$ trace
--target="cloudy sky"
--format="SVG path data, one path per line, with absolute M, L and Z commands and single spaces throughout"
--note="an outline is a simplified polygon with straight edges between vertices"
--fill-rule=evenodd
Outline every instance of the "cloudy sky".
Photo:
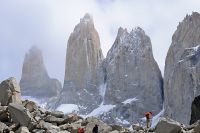
M 99 34 L 104 57 L 112 45 L 115 39 L 119 27 L 127 28 L 129 31 L 134 27 L 139 26 L 145 30 L 146 34 L 150 36 L 152 43 L 154 56 L 159 65 L 163 73 L 166 54 L 171 42 L 171 38 L 179 22 L 182 21 L 186 14 L 190 14 L 194 11 L 200 12 L 200 0 L 0 0 L 0 81 L 12 76 L 16 77 L 18 81 L 20 80 L 23 61 L 25 53 L 30 49 L 32 45 L 36 45 L 43 51 L 44 61 L 50 76 L 50 77 L 57 78 L 62 82 L 64 78 L 66 49 L 69 36 L 76 24 L 78 24 L 80 20 L 84 15 L 87 12 L 93 15 L 95 26 Z

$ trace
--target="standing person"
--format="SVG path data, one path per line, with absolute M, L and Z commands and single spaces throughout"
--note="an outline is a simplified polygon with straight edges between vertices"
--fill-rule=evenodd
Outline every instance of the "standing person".
M 148 130 L 151 126 L 152 114 L 152 113 L 153 112 L 147 112 L 145 113 L 146 119 L 146 124 Z
M 98 125 L 95 125 L 95 126 L 92 131 L 94 133 L 98 133 Z

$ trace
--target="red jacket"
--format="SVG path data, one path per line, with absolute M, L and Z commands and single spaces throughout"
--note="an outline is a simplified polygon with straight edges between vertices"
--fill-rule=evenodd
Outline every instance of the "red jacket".
M 84 129 L 83 128 L 79 128 L 78 131 L 78 133 L 84 133 Z
M 145 115 L 147 119 L 152 119 L 152 112 L 146 112 Z

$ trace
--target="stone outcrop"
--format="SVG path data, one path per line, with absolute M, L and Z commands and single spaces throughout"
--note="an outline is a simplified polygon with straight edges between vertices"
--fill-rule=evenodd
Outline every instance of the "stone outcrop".
M 185 124 L 189 124 L 191 113 L 191 108 L 192 102 L 196 96 L 200 95 L 200 88 L 199 84 L 200 78 L 200 67 L 199 62 L 200 58 L 199 54 L 200 34 L 200 14 L 195 12 L 191 15 L 187 15 L 184 19 L 178 26 L 172 38 L 172 42 L 168 52 L 165 64 L 164 82 L 165 114 L 171 118 Z
M 33 118 L 31 116 L 30 112 L 26 110 L 27 109 L 20 104 L 10 103 L 8 107 L 8 110 L 11 116 L 13 121 L 16 123 L 18 123 L 23 126 L 27 126 L 28 127 L 30 123 Z
M 99 119 L 94 117 L 83 118 L 76 114 L 72 114 L 64 115 L 63 112 L 57 111 L 51 111 L 41 108 L 31 101 L 26 100 L 19 103 L 14 103 L 10 102 L 8 106 L 0 106 L 0 116 L 5 111 L 7 115 L 6 121 L 2 121 L 0 117 L 0 132 L 3 133 L 77 133 L 78 129 L 81 128 L 87 133 L 91 133 L 94 126 L 98 125 L 99 132 L 104 133 L 147 133 L 145 132 L 152 133 L 199 133 L 200 129 L 200 120 L 191 125 L 186 126 L 168 118 L 161 118 L 156 126 L 146 130 L 146 127 L 139 124 L 133 124 L 132 127 L 128 129 L 119 125 L 109 125 L 105 123 Z
M 104 114 L 100 117 L 107 122 L 111 122 L 111 123 L 121 120 L 126 120 L 130 122 L 138 121 L 140 118 L 144 117 L 144 113 L 148 111 L 152 111 L 155 115 L 162 109 L 163 95 L 163 87 L 162 89 L 163 81 L 162 77 L 158 66 L 153 56 L 151 43 L 150 39 L 141 28 L 137 27 L 128 34 L 127 29 L 119 28 L 117 37 L 112 47 L 109 51 L 106 58 L 102 64 L 101 71 L 102 69 L 101 76 L 104 75 L 101 79 L 101 84 L 105 84 L 104 93 L 103 104 L 110 105 L 116 105 L 116 107 L 106 114 Z
M 21 103 L 21 96 L 20 87 L 15 78 L 12 77 L 4 81 L 0 84 L 0 102 L 2 106 L 6 106 L 10 103 L 12 102 L 13 103 Z
M 41 97 L 39 98 L 51 97 L 56 96 L 61 88 L 61 83 L 56 79 L 51 79 L 48 74 L 44 64 L 42 53 L 40 49 L 39 49 L 35 46 L 33 46 L 25 56 L 25 57 L 22 70 L 22 74 L 20 82 L 20 84 L 22 91 L 22 95 L 28 96 Z
M 97 70 L 99 65 L 103 58 L 102 52 L 100 46 L 100 41 L 99 36 L 94 26 L 93 19 L 91 15 L 87 14 L 80 20 L 80 23 L 76 26 L 74 30 L 71 34 L 69 38 L 67 46 L 66 63 L 65 76 L 61 99 L 60 98 L 60 103 L 70 103 L 80 105 L 80 107 L 86 108 L 91 111 L 95 105 L 96 106 L 99 103 L 98 96 L 97 81 L 98 77 Z
M 155 129 L 155 133 L 162 133 L 160 132 L 165 133 L 180 133 L 181 131 L 181 127 L 180 123 L 177 122 L 168 118 L 167 119 L 165 118 L 161 118 Z

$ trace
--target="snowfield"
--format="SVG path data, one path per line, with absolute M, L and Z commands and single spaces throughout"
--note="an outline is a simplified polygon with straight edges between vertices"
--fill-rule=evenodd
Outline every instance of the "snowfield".
M 78 112 L 79 110 L 78 106 L 74 104 L 61 104 L 56 110 L 64 112 L 64 114 L 68 114 L 74 112 Z
M 43 108 L 45 108 L 47 104 L 46 100 L 47 101 L 46 99 L 40 99 L 30 96 L 22 96 L 22 100 L 26 100 L 33 101 L 38 105 Z
M 135 98 L 131 98 L 126 100 L 123 102 L 121 103 L 126 104 L 130 104 L 130 103 L 138 100 L 136 97 Z
M 108 112 L 109 111 L 115 107 L 115 105 L 100 105 L 98 108 L 94 109 L 91 113 L 86 116 L 87 117 L 96 116 L 97 117 L 104 113 Z

